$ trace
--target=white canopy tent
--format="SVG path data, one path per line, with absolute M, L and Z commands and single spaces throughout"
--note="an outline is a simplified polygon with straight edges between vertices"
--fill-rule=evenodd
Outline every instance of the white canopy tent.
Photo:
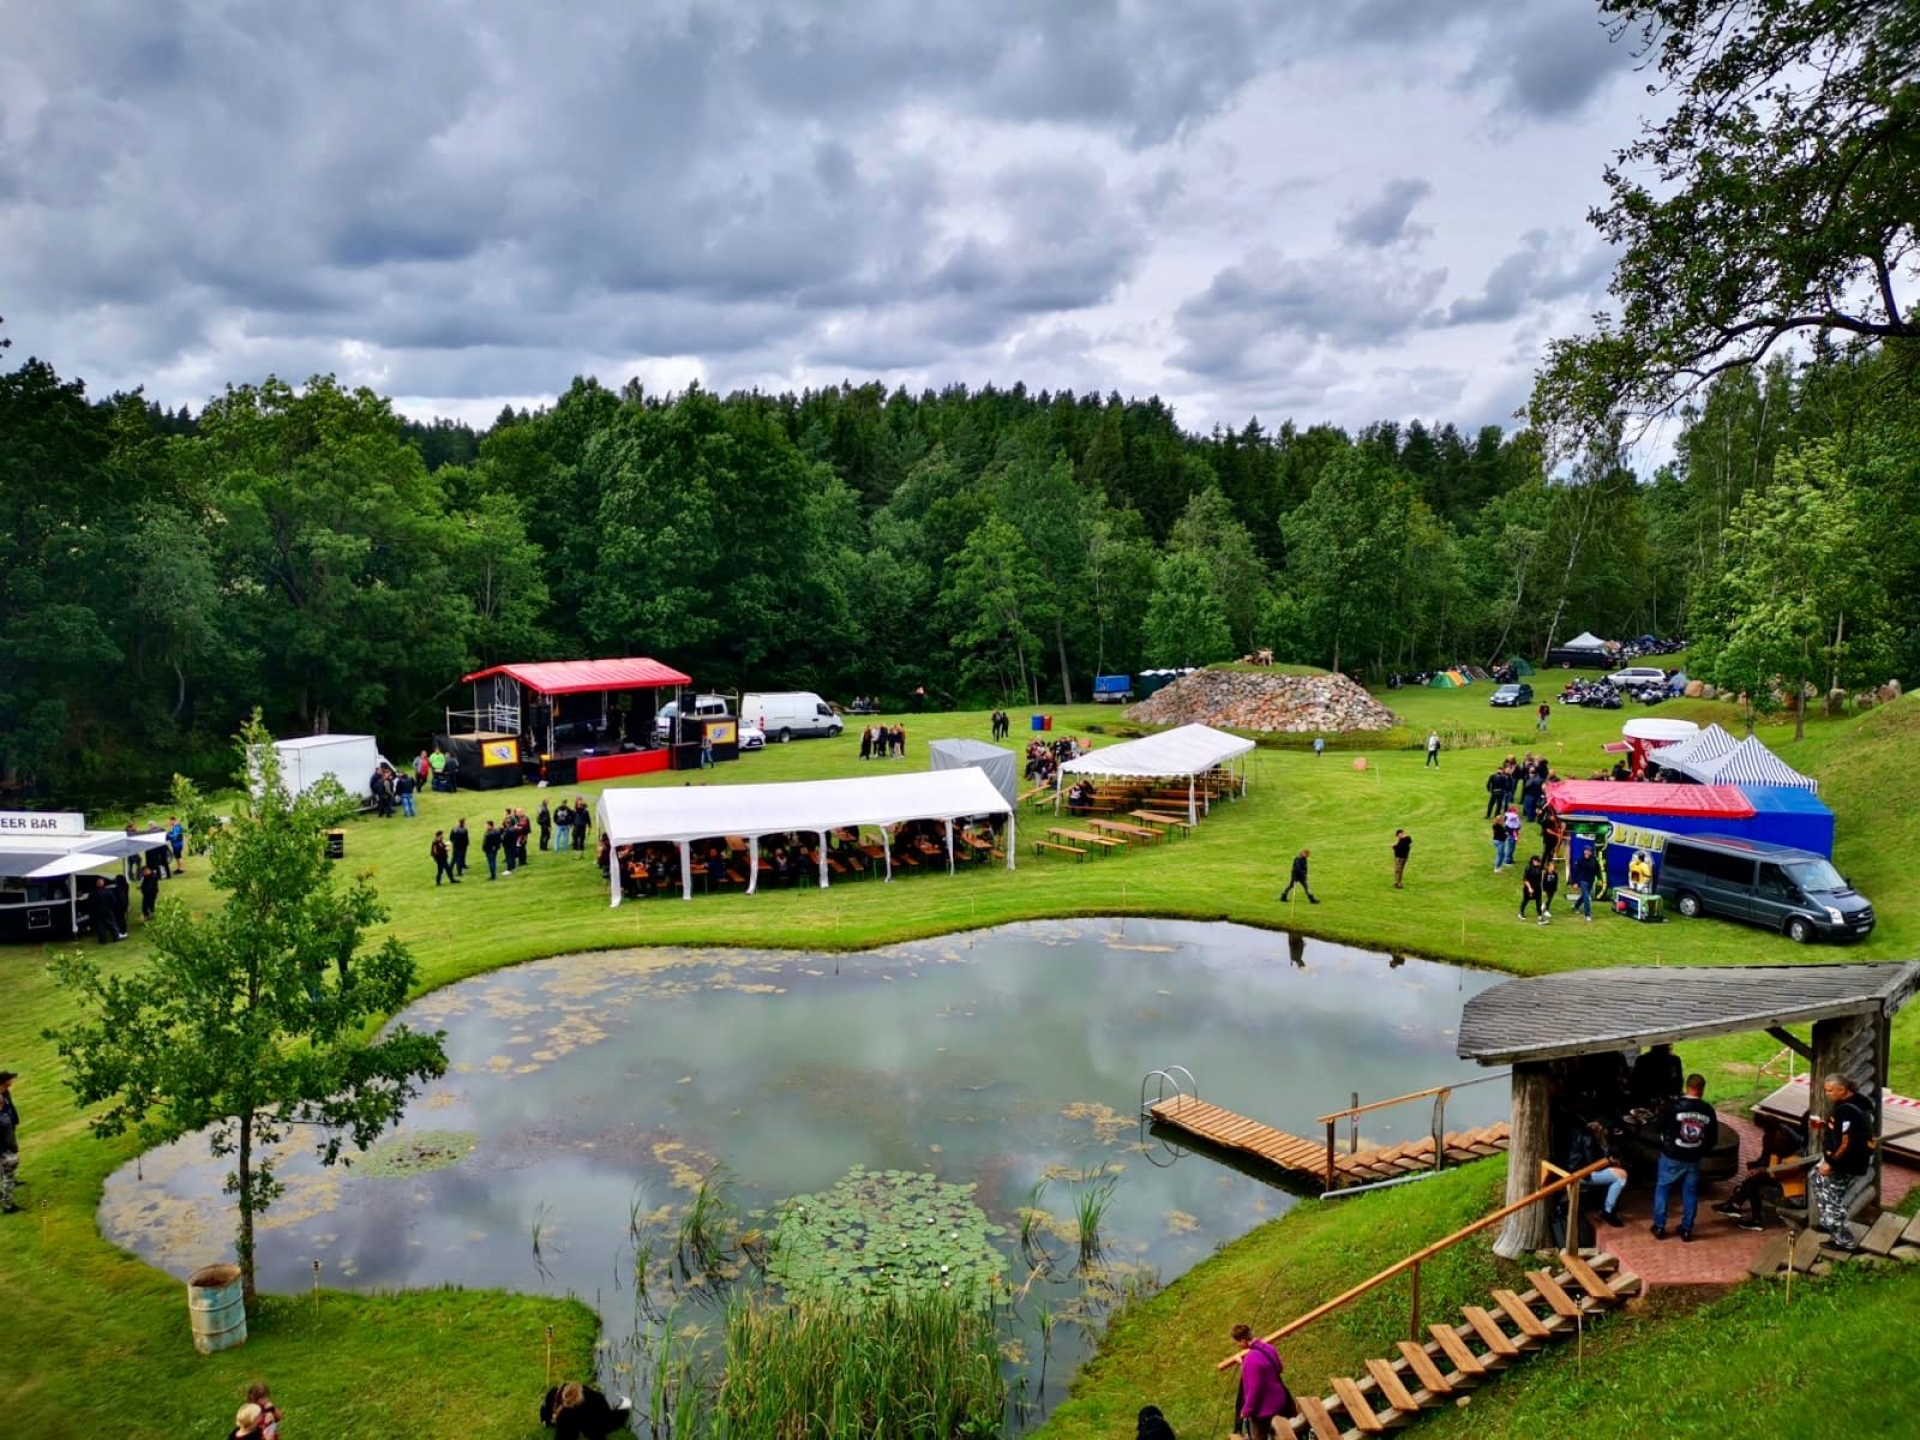
M 1196 777 L 1236 760 L 1256 748 L 1253 742 L 1201 724 L 1191 724 L 1140 739 L 1116 744 L 1063 763 L 1056 779 L 1056 812 L 1067 773 L 1153 779 L 1187 779 L 1189 823 L 1197 823 Z
M 819 836 L 819 884 L 828 886 L 828 835 L 834 829 L 870 826 L 886 829 L 909 820 L 933 819 L 945 822 L 948 869 L 953 869 L 954 821 L 963 817 L 1008 816 L 1007 866 L 1014 869 L 1016 849 L 1012 808 L 981 769 L 968 767 L 949 770 L 779 784 L 607 789 L 596 806 L 598 822 L 611 847 L 655 843 L 675 843 L 680 853 L 683 898 L 692 899 L 690 842 L 715 837 L 745 837 L 750 845 L 749 894 L 757 889 L 759 838 L 768 835 L 807 833 Z M 622 903 L 618 863 L 609 865 L 611 904 Z
M 1608 643 L 1590 632 L 1582 633 L 1554 648 L 1560 649 L 1602 652 L 1608 650 Z
M 43 912 L 48 903 L 67 910 L 69 929 L 77 935 L 81 885 L 69 883 L 62 898 L 31 900 L 26 882 L 67 879 L 91 872 L 110 872 L 124 867 L 126 861 L 168 844 L 163 832 L 135 833 L 87 830 L 77 814 L 61 818 L 71 821 L 57 830 L 25 833 L 10 828 L 0 834 L 0 907 L 9 913 L 0 917 L 0 930 L 9 930 L 25 911 Z

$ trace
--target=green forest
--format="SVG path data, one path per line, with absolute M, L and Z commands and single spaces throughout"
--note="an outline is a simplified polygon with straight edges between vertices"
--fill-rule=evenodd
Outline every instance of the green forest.
M 959 388 L 915 395 L 868 385 L 789 395 L 644 394 L 578 379 L 551 409 L 503 414 L 487 432 L 403 421 L 381 397 L 322 378 L 235 387 L 190 415 L 123 394 L 100 400 L 31 359 L 0 379 L 1 757 L 12 784 L 110 797 L 149 791 L 173 771 L 219 764 L 235 723 L 257 703 L 277 731 L 369 730 L 403 751 L 423 741 L 469 668 L 514 659 L 650 653 L 715 686 L 798 687 L 902 699 L 919 685 L 943 706 L 1084 701 L 1094 673 L 1216 662 L 1256 648 L 1365 676 L 1542 651 L 1574 633 L 1690 635 L 1713 650 L 1707 670 L 1744 689 L 1791 667 L 1732 623 L 1794 577 L 1816 590 L 1781 617 L 1820 691 L 1911 671 L 1920 640 L 1892 617 L 1920 612 L 1920 402 L 1887 356 L 1824 355 L 1721 376 L 1685 416 L 1671 463 L 1643 479 L 1612 449 L 1591 449 L 1554 474 L 1535 431 L 1383 422 L 1357 433 L 1286 423 L 1190 435 L 1158 400 Z
M 1357 432 L 1272 416 L 1196 434 L 1161 400 L 1030 390 L 1019 383 L 912 393 L 859 382 L 796 394 L 652 393 L 580 377 L 547 409 L 502 412 L 486 431 L 401 417 L 383 397 L 327 378 L 238 382 L 194 411 L 162 409 L 138 393 L 100 397 L 32 358 L 0 377 L 0 790 L 76 801 L 150 794 L 172 772 L 218 770 L 235 725 L 257 705 L 274 731 L 371 730 L 399 754 L 426 740 L 469 669 L 501 660 L 650 654 L 715 687 L 794 687 L 895 702 L 924 687 L 930 705 L 1040 705 L 1084 699 L 1095 673 L 1218 662 L 1255 649 L 1374 680 L 1439 664 L 1534 656 L 1573 634 L 1687 636 L 1690 672 L 1772 708 L 1914 674 L 1920 655 L 1920 328 L 1907 312 L 1920 167 L 1920 20 L 1911 6 L 1819 0 L 1761 5 L 1602 0 L 1601 10 L 1658 73 L 1672 103 L 1615 154 L 1592 225 L 1618 252 L 1610 310 L 1584 335 L 1547 338 L 1532 398 L 1513 429 L 1384 419 Z

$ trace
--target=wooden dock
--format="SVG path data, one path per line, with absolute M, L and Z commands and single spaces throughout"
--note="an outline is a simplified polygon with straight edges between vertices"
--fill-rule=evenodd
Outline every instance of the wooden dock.
M 1249 1155 L 1287 1173 L 1333 1189 L 1394 1178 L 1434 1168 L 1434 1145 L 1431 1135 L 1395 1146 L 1366 1146 L 1351 1154 L 1337 1148 L 1333 1156 L 1333 1183 L 1328 1187 L 1328 1145 L 1293 1135 L 1187 1094 L 1176 1094 L 1153 1103 L 1147 1110 L 1152 1119 L 1183 1131 L 1213 1147 Z M 1486 1128 L 1444 1134 L 1445 1162 L 1450 1165 L 1497 1154 L 1509 1148 L 1509 1125 L 1502 1121 Z

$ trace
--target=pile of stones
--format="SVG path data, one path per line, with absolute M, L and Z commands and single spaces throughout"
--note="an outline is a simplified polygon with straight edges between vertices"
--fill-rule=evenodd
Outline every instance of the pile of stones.
M 1166 726 L 1194 723 L 1258 732 L 1302 734 L 1387 730 L 1397 723 L 1395 715 L 1350 678 L 1335 674 L 1304 676 L 1223 671 L 1200 671 L 1180 679 L 1124 712 L 1125 718 L 1141 723 Z

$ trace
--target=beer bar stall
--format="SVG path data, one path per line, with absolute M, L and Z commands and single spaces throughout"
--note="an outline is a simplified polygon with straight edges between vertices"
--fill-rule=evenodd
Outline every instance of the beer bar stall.
M 79 935 L 88 907 L 86 896 L 95 875 L 109 876 L 150 851 L 167 846 L 164 833 L 89 830 L 80 812 L 0 811 L 0 941 L 51 941 Z
M 446 731 L 436 738 L 456 764 L 456 784 L 463 789 L 495 789 L 545 781 L 562 787 L 670 769 L 671 749 L 655 740 L 655 719 L 666 692 L 691 684 L 689 676 L 647 657 L 630 658 L 502 664 L 463 677 L 474 688 L 472 709 L 446 712 Z

